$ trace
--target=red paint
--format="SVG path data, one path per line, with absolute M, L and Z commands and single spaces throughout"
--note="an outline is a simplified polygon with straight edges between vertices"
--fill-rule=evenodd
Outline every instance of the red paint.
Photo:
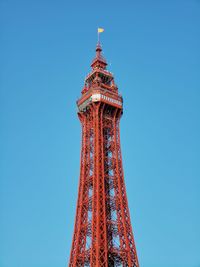
M 122 160 L 120 144 L 120 136 L 119 125 L 123 107 L 115 103 L 113 100 L 123 102 L 122 98 L 118 93 L 118 89 L 114 82 L 113 75 L 105 69 L 107 64 L 101 53 L 102 49 L 99 43 L 96 49 L 96 56 L 92 63 L 92 72 L 87 76 L 81 98 L 77 102 L 79 109 L 78 115 L 82 125 L 82 141 L 79 188 L 74 231 L 69 267 L 86 266 L 96 267 L 105 266 L 120 266 L 139 267 L 135 244 L 131 225 L 123 173 Z M 95 94 L 100 94 L 107 97 L 94 102 L 91 97 Z

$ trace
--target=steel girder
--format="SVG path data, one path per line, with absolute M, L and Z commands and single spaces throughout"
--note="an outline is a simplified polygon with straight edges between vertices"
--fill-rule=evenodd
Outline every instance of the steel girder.
M 79 189 L 74 232 L 69 267 L 82 267 L 89 266 L 93 267 L 110 266 L 122 266 L 139 267 L 135 244 L 131 225 L 125 186 L 120 145 L 120 134 L 119 125 L 121 114 L 121 109 L 113 107 L 101 102 L 97 102 L 88 106 L 85 112 L 79 112 L 79 117 L 82 124 L 82 138 L 81 161 Z

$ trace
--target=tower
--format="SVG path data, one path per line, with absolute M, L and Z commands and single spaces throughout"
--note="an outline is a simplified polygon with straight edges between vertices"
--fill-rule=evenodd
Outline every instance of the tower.
M 88 266 L 95 267 L 113 267 L 118 266 L 139 267 L 135 244 L 131 225 L 125 186 L 120 145 L 120 132 L 119 127 L 120 121 L 123 111 L 123 100 L 114 81 L 113 74 L 106 69 L 107 64 L 105 59 L 102 55 L 102 49 L 99 42 L 96 48 L 96 56 L 92 62 L 91 66 L 92 70 L 86 78 L 81 97 L 77 102 L 78 110 L 78 114 L 82 127 L 82 140 L 79 187 L 76 215 L 69 267 L 84 267 Z

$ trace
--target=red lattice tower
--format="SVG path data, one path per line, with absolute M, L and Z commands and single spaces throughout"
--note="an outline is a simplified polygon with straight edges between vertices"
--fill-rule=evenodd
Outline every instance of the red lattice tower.
M 107 63 L 101 54 L 102 49 L 99 42 L 96 48 L 96 56 L 91 65 L 92 71 L 86 78 L 81 98 L 77 102 L 79 111 L 78 115 L 82 125 L 82 139 L 81 160 L 79 189 L 74 232 L 69 265 L 70 267 L 87 266 L 95 267 L 106 266 L 120 266 L 139 267 L 130 218 L 126 193 L 122 163 L 119 124 L 123 109 L 123 100 L 121 95 L 119 95 L 117 86 L 115 85 L 113 74 L 106 70 Z

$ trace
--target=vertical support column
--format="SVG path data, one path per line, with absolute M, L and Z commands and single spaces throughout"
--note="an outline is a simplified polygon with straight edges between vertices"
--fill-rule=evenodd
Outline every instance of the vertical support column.
M 125 251 L 127 251 L 128 253 L 129 243 L 127 239 L 127 231 L 125 221 L 124 209 L 123 202 L 123 197 L 122 193 L 121 188 L 123 186 L 121 183 L 119 167 L 119 145 L 117 135 L 117 126 L 119 119 L 118 115 L 119 117 L 118 109 L 117 112 L 115 114 L 114 133 L 115 154 L 116 164 L 116 190 L 118 194 L 117 198 L 118 198 L 117 202 L 118 204 L 117 211 L 118 225 L 118 229 L 120 236 L 121 241 L 122 239 L 123 246 L 125 246 Z M 123 254 L 123 262 L 126 261 L 128 261 L 124 264 L 128 263 L 128 266 L 132 266 L 131 264 L 131 260 L 129 252 L 128 255 L 125 256 L 125 258 Z
M 79 251 L 79 238 L 80 234 L 81 218 L 81 208 L 82 208 L 80 203 L 81 203 L 83 192 L 85 168 L 86 156 L 86 125 L 87 121 L 86 120 L 86 116 L 80 115 L 79 116 L 80 120 L 82 124 L 82 140 L 81 157 L 81 161 L 79 185 L 78 196 L 76 212 L 76 216 L 74 229 L 74 233 L 72 246 L 71 250 L 70 261 L 69 266 L 72 267 L 76 266 L 77 262 L 77 258 Z
M 103 134 L 104 120 L 104 105 L 103 103 L 100 107 L 99 113 L 99 155 L 100 161 L 99 159 L 100 164 L 99 179 L 99 201 L 100 211 L 99 218 L 100 224 L 99 222 L 100 232 L 100 240 L 101 244 L 100 255 L 100 266 L 104 267 L 108 267 L 108 260 L 107 243 L 107 239 L 106 214 L 106 200 L 105 183 L 104 162 L 104 138 Z
M 106 226 L 106 222 L 105 199 L 105 192 L 103 162 L 104 161 L 103 154 L 103 134 L 102 136 L 103 128 L 103 106 L 99 103 L 94 105 L 94 118 L 95 140 L 95 148 L 94 156 L 95 154 L 94 163 L 94 182 L 93 180 L 94 186 L 93 207 L 92 232 L 93 236 L 92 241 L 93 244 L 92 249 L 92 253 L 91 266 L 104 267 L 108 267 L 107 260 L 107 249 Z
M 137 256 L 136 248 L 133 235 L 131 224 L 127 198 L 125 186 L 123 169 L 122 160 L 121 150 L 120 141 L 120 136 L 119 125 L 121 113 L 121 111 L 120 111 L 117 118 L 116 123 L 116 149 L 118 157 L 117 161 L 118 169 L 118 176 L 120 187 L 121 204 L 121 208 L 123 217 L 123 221 L 125 229 L 125 235 L 126 243 L 128 254 L 128 266 L 139 267 L 139 264 Z
M 92 121 L 94 132 L 94 156 L 93 169 L 94 167 L 93 176 L 93 187 L 92 206 L 92 243 L 90 255 L 90 265 L 91 267 L 96 265 L 97 259 L 97 217 L 98 216 L 97 211 L 97 190 L 96 168 L 97 168 L 96 164 L 97 160 L 96 149 L 96 114 L 95 107 L 94 104 L 91 108 L 93 113 L 93 121 Z

